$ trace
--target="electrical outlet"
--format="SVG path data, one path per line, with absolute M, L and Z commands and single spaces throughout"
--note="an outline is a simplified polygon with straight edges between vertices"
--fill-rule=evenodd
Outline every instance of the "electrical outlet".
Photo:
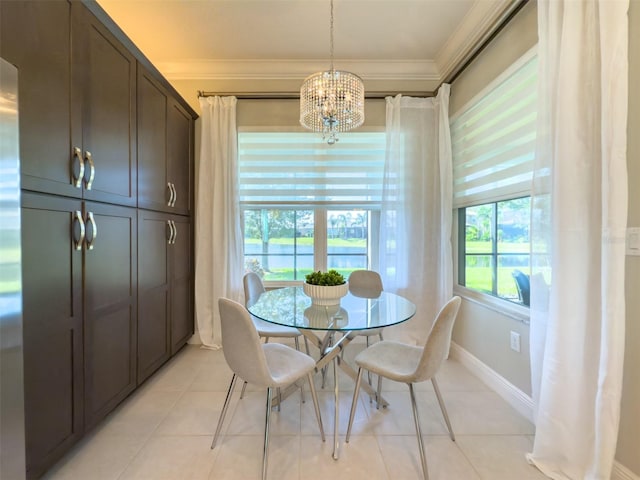
M 520 352 L 521 349 L 520 334 L 516 332 L 512 331 L 510 333 L 510 348 L 516 352 Z

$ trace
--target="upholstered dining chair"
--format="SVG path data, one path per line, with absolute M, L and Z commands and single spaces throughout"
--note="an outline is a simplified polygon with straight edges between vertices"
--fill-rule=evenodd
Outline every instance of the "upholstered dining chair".
M 379 273 L 371 270 L 355 270 L 348 277 L 349 290 L 352 295 L 365 298 L 378 298 L 383 290 L 383 284 Z M 381 341 L 383 340 L 382 332 L 382 328 L 353 332 L 352 335 L 366 336 L 367 348 L 370 343 L 368 337 L 378 335 Z
M 317 396 L 313 381 L 312 374 L 315 368 L 315 361 L 309 356 L 286 345 L 275 343 L 261 343 L 251 317 L 245 307 L 234 301 L 220 297 L 218 304 L 221 320 L 222 344 L 225 360 L 233 372 L 231 383 L 218 421 L 211 447 L 215 448 L 231 398 L 237 377 L 267 389 L 267 398 L 262 471 L 262 480 L 267 477 L 269 428 L 273 389 L 287 386 L 306 376 L 309 384 L 322 441 L 326 441 Z
M 268 343 L 270 337 L 279 338 L 294 338 L 296 350 L 299 350 L 299 337 L 302 335 L 298 329 L 290 327 L 273 324 L 251 316 L 259 336 L 265 339 L 265 343 Z M 245 305 L 247 308 L 254 304 L 265 290 L 262 280 L 255 272 L 247 272 L 243 278 L 243 282 L 245 298 Z M 242 387 L 241 398 L 243 398 L 247 384 L 246 380 Z M 309 355 L 309 349 L 306 337 L 304 337 L 306 353 Z
M 393 341 L 384 341 L 376 343 L 356 356 L 355 361 L 359 367 L 345 442 L 349 442 L 362 376 L 363 370 L 367 370 L 377 375 L 394 381 L 406 383 L 409 388 L 413 414 L 424 479 L 428 480 L 428 472 L 413 384 L 430 379 L 452 440 L 456 441 L 443 400 L 435 378 L 447 354 L 451 338 L 452 330 L 461 302 L 460 297 L 455 296 L 442 307 L 433 324 L 424 347 L 413 346 Z M 380 381 L 378 387 L 378 398 L 380 395 Z

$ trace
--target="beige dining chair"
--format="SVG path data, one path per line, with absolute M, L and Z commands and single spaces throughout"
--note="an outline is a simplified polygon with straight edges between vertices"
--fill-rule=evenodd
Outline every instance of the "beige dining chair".
M 231 398 L 237 377 L 267 389 L 267 396 L 262 473 L 262 479 L 265 480 L 267 475 L 269 428 L 273 389 L 285 387 L 297 381 L 306 375 L 309 385 L 322 440 L 326 441 L 316 392 L 313 381 L 312 374 L 315 368 L 315 361 L 309 356 L 286 345 L 275 343 L 261 343 L 251 317 L 245 307 L 234 301 L 224 298 L 219 298 L 218 305 L 220 313 L 223 351 L 225 359 L 233 374 L 210 449 L 215 448 Z
M 253 322 L 260 337 L 265 339 L 265 343 L 268 343 L 270 337 L 279 338 L 294 338 L 296 350 L 300 350 L 299 337 L 302 335 L 298 329 L 292 327 L 282 326 L 270 323 L 251 315 Z M 243 283 L 245 298 L 245 306 L 248 308 L 256 302 L 265 290 L 263 282 L 259 275 L 254 272 L 247 272 L 243 278 Z M 245 381 L 242 389 L 240 398 L 244 398 L 247 382 Z M 306 337 L 304 337 L 306 354 L 309 355 L 309 347 Z
M 452 330 L 461 302 L 460 297 L 455 296 L 442 307 L 433 324 L 424 347 L 413 346 L 393 341 L 384 341 L 376 343 L 356 356 L 355 361 L 359 368 L 352 403 L 345 442 L 349 442 L 362 376 L 363 370 L 367 370 L 379 376 L 378 391 L 378 399 L 380 396 L 380 378 L 384 377 L 394 381 L 406 383 L 409 389 L 416 432 L 424 479 L 428 480 L 428 472 L 413 384 L 430 379 L 452 440 L 456 441 L 443 400 L 435 378 L 447 354 L 451 338 Z
M 355 270 L 348 277 L 349 290 L 352 295 L 364 298 L 378 298 L 383 290 L 383 283 L 379 273 L 372 270 Z M 360 331 L 355 331 L 350 334 L 352 337 L 363 336 L 366 338 L 366 346 L 370 347 L 370 338 L 377 335 L 382 342 L 383 338 L 382 328 L 377 328 Z M 372 385 L 371 373 L 368 371 L 368 383 Z

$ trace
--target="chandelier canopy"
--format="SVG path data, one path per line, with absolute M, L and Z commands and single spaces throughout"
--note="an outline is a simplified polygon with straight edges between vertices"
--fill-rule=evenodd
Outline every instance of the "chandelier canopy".
M 335 70 L 333 64 L 334 48 L 333 33 L 334 27 L 333 0 L 331 0 L 330 29 L 330 70 L 314 73 L 305 79 L 300 90 L 300 124 L 306 128 L 323 134 L 323 139 L 332 144 L 339 140 L 336 134 L 354 129 L 362 125 L 364 121 L 364 86 L 361 78 L 350 72 Z

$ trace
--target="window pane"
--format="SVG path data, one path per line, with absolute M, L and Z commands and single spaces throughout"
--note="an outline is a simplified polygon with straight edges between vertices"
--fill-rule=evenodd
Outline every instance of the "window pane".
M 497 230 L 498 244 L 497 249 L 498 253 L 520 253 L 528 255 L 530 246 L 530 231 L 529 227 L 530 223 L 530 197 L 526 197 L 497 203 Z
M 474 289 L 489 293 L 493 292 L 492 283 L 493 285 L 493 257 L 490 255 L 465 255 L 465 286 Z
M 280 209 L 258 209 L 244 211 L 244 231 L 245 271 L 254 271 L 262 276 L 265 281 L 290 281 L 303 279 L 305 274 L 313 271 L 313 222 L 314 216 L 311 210 L 300 211 Z
M 354 270 L 368 268 L 369 215 L 367 210 L 332 210 L 327 212 L 327 250 L 328 254 L 327 265 L 329 269 L 335 269 L 347 277 Z
M 491 254 L 493 250 L 492 242 L 494 237 L 493 233 L 494 217 L 494 204 L 488 204 L 465 208 L 466 219 L 465 236 L 465 254 L 476 253 L 482 253 Z

